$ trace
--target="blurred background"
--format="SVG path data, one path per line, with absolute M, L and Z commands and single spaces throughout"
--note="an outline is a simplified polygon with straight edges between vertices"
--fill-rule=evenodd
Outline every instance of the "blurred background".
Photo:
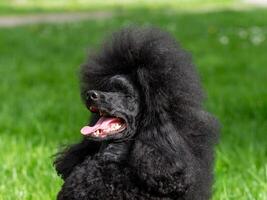
M 108 0 L 104 1 L 90 0 L 0 0 L 0 181 L 0 200 L 20 199 L 25 200 L 37 199 L 42 200 L 54 199 L 62 183 L 52 166 L 53 156 L 61 145 L 77 142 L 81 137 L 79 132 L 90 116 L 80 99 L 78 75 L 79 67 L 84 61 L 88 51 L 97 48 L 104 36 L 119 28 L 133 24 L 140 25 L 154 25 L 170 32 L 175 36 L 182 46 L 192 53 L 194 62 L 200 74 L 207 96 L 205 107 L 219 118 L 222 124 L 221 140 L 216 150 L 217 157 L 215 169 L 214 200 L 267 200 L 267 31 L 267 1 L 263 0 L 163 0 Z

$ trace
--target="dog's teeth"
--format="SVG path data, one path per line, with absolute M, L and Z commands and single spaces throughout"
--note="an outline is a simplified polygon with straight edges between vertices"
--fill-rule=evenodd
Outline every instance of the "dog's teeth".
M 98 137 L 100 132 L 99 130 L 98 130 L 94 132 L 94 135 Z
M 122 126 L 118 123 L 114 123 L 116 124 L 113 124 L 110 126 L 111 127 L 106 130 L 108 132 L 117 130 Z
M 109 134 L 110 132 L 110 134 L 115 131 L 119 130 L 122 126 L 122 124 L 120 123 L 115 123 L 111 124 L 108 128 L 104 130 L 104 134 L 105 133 Z
M 116 129 L 118 129 L 122 126 L 121 125 L 117 123 L 115 126 Z

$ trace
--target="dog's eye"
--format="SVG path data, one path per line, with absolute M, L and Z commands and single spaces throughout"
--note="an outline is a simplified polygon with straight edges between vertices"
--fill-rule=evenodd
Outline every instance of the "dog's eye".
M 120 76 L 118 77 L 116 76 L 112 78 L 110 84 L 113 88 L 114 90 L 122 92 L 126 94 L 133 93 L 134 90 L 132 85 L 127 79 Z
M 113 86 L 116 91 L 119 91 L 123 93 L 128 93 L 129 92 L 127 86 L 120 84 L 114 84 Z

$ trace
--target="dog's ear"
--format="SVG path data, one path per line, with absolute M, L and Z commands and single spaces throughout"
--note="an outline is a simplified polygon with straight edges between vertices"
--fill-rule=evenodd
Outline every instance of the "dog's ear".
M 81 142 L 70 146 L 65 149 L 57 154 L 56 153 L 56 158 L 54 162 L 54 165 L 58 174 L 65 180 L 70 174 L 75 166 L 79 165 L 78 164 L 82 163 L 87 156 L 91 156 L 98 152 L 100 147 L 100 143 L 95 141 L 91 141 L 84 138 Z

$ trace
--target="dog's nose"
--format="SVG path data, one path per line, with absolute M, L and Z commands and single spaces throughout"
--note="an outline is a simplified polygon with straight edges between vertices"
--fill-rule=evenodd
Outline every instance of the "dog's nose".
M 86 97 L 88 101 L 89 99 L 95 101 L 99 100 L 100 96 L 99 93 L 93 90 L 91 90 L 87 92 Z

